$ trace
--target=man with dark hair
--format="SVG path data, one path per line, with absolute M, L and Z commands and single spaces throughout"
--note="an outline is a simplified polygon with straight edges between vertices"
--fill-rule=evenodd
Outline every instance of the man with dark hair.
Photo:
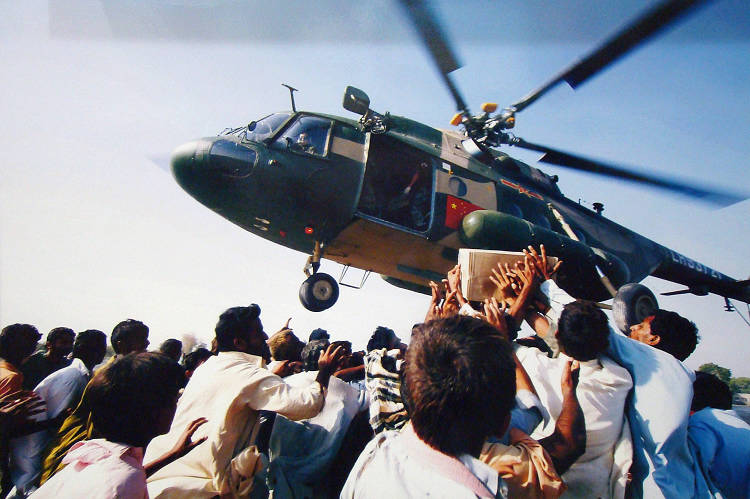
M 750 498 L 750 425 L 743 421 L 732 408 L 732 397 L 730 387 L 714 375 L 698 371 L 693 385 L 694 393 L 691 409 L 694 413 L 689 417 L 688 434 L 694 457 L 703 473 L 720 492 L 722 498 Z
M 367 347 L 367 351 L 378 350 L 385 348 L 385 349 L 390 350 L 399 348 L 402 344 L 400 340 L 392 329 L 382 326 L 378 326 L 373 333 L 368 341 Z
M 145 352 L 149 344 L 148 337 L 149 333 L 149 329 L 145 324 L 140 321 L 132 319 L 127 319 L 117 324 L 114 328 L 110 339 L 113 349 L 117 355 L 126 355 L 130 353 Z
M 178 364 L 182 356 L 182 342 L 179 340 L 173 338 L 169 338 L 162 343 L 159 348 L 159 352 L 164 354 L 171 358 Z
M 174 415 L 178 393 L 183 376 L 181 367 L 162 353 L 144 352 L 121 357 L 106 369 L 98 371 L 88 386 L 92 422 L 102 437 L 77 444 L 66 456 L 66 461 L 72 464 L 44 484 L 33 496 L 40 499 L 66 497 L 147 497 L 146 480 L 148 474 L 186 454 L 205 440 L 191 441 L 192 434 L 206 421 L 202 417 L 191 422 L 183 433 L 180 442 L 170 451 L 144 467 L 143 462 L 143 449 L 153 437 L 167 431 Z
M 693 398 L 691 406 L 691 411 L 696 412 L 708 407 L 724 410 L 732 410 L 732 393 L 728 385 L 714 375 L 707 372 L 695 371 L 696 378 L 693 384 Z
M 699 340 L 698 331 L 694 323 L 674 312 L 659 309 L 653 315 L 646 318 L 640 323 L 630 327 L 630 338 L 654 347 L 669 353 L 679 360 L 684 361 L 695 349 Z
M 332 343 L 327 339 L 310 340 L 302 349 L 301 353 L 302 371 L 318 371 L 318 361 L 320 354 L 328 348 Z
M 371 426 L 376 434 L 386 430 L 400 430 L 408 420 L 408 415 L 401 396 L 401 368 L 405 346 L 396 335 L 393 330 L 384 326 L 378 326 L 370 337 L 367 346 L 367 353 L 364 358 L 365 372 L 365 386 L 370 397 L 369 414 L 369 421 Z
M 73 358 L 70 365 L 49 375 L 33 389 L 46 404 L 46 410 L 37 416 L 37 422 L 50 421 L 64 415 L 64 411 L 77 404 L 92 374 L 93 368 L 102 361 L 106 351 L 106 335 L 101 331 L 92 329 L 78 333 L 72 348 Z M 39 477 L 42 453 L 56 432 L 61 420 L 50 427 L 12 441 L 11 473 L 17 492 L 23 495 L 29 493 Z
M 45 451 L 42 462 L 42 474 L 40 480 L 41 485 L 64 466 L 63 459 L 72 446 L 82 440 L 87 440 L 98 436 L 90 420 L 91 411 L 88 403 L 87 390 L 84 390 L 80 400 L 73 412 L 67 417 L 59 429 L 52 443 Z M 111 344 L 116 355 L 110 359 L 103 369 L 121 357 L 128 354 L 144 352 L 149 344 L 148 338 L 149 329 L 143 322 L 132 319 L 127 319 L 117 324 L 113 329 L 110 339 Z
M 35 326 L 28 324 L 12 324 L 4 328 L 0 334 L 0 399 L 11 393 L 15 392 L 21 389 L 23 385 L 24 375 L 21 370 L 21 365 L 34 351 L 41 336 Z
M 692 393 L 693 371 L 688 369 L 671 354 L 654 347 L 651 343 L 633 338 L 640 334 L 632 331 L 630 338 L 616 332 L 610 327 L 608 355 L 631 374 L 633 387 L 626 403 L 626 412 L 632 435 L 633 449 L 630 489 L 636 497 L 703 497 L 709 494 L 706 482 L 700 478 L 701 472 L 697 467 L 696 460 L 692 458 L 687 429 Z M 567 304 L 576 301 L 551 280 L 547 280 L 540 286 L 553 308 L 559 311 Z M 641 332 L 636 325 L 635 330 Z
M 607 317 L 594 303 L 580 300 L 565 306 L 558 322 L 556 337 L 561 349 L 569 356 L 580 361 L 587 361 L 595 359 L 605 351 L 608 345 L 609 330 Z
M 494 327 L 483 321 L 463 316 L 456 316 L 446 319 L 434 320 L 416 328 L 406 355 L 405 390 L 411 423 L 400 432 L 383 432 L 367 445 L 354 466 L 341 494 L 341 498 L 368 497 L 423 497 L 430 495 L 445 497 L 504 497 L 502 481 L 495 470 L 477 459 L 487 437 L 503 435 L 515 400 L 515 364 L 510 344 L 498 335 Z
M 188 380 L 191 378 L 196 369 L 213 355 L 207 348 L 201 347 L 185 355 L 183 359 L 183 364 L 185 371 L 185 375 Z
M 320 328 L 316 328 L 310 333 L 308 341 L 319 340 L 329 340 L 330 336 L 328 332 L 324 329 Z
M 608 497 L 619 498 L 624 497 L 627 484 L 627 476 L 632 460 L 629 450 L 632 445 L 624 412 L 628 394 L 632 386 L 632 378 L 626 369 L 618 365 L 606 355 L 610 335 L 607 316 L 592 302 L 580 300 L 566 303 L 559 314 L 555 336 L 560 352 L 559 358 L 551 358 L 536 348 L 518 347 L 517 354 L 529 375 L 545 408 L 549 411 L 551 418 L 542 428 L 532 433 L 532 437 L 541 438 L 551 434 L 562 409 L 563 395 L 558 382 L 567 362 L 574 358 L 581 365 L 577 390 L 586 425 L 586 440 L 585 451 L 562 476 L 567 486 L 566 497 Z M 557 314 L 553 309 L 546 313 L 554 318 Z
M 24 380 L 23 384 L 24 388 L 30 390 L 34 387 L 42 380 L 54 372 L 70 365 L 71 360 L 67 358 L 72 349 L 75 333 L 72 329 L 65 327 L 56 327 L 49 332 L 46 339 L 46 350 L 42 352 L 37 352 L 27 359 L 21 367 L 24 376 Z
M 146 457 L 150 459 L 173 447 L 178 440 L 183 428 L 198 416 L 206 416 L 209 422 L 199 431 L 199 435 L 208 437 L 209 444 L 194 452 L 166 466 L 148 479 L 149 497 L 213 497 L 217 495 L 232 495 L 245 496 L 255 486 L 262 486 L 254 477 L 265 468 L 264 458 L 253 444 L 257 430 L 258 415 L 261 410 L 273 411 L 294 420 L 312 417 L 320 411 L 324 401 L 325 389 L 341 355 L 339 349 L 329 348 L 321 354 L 316 382 L 304 387 L 292 387 L 264 367 L 267 359 L 271 358 L 260 316 L 260 307 L 255 304 L 245 307 L 233 307 L 221 314 L 215 329 L 219 355 L 210 358 L 195 372 L 180 399 L 180 403 L 171 428 L 167 434 L 154 439 L 147 449 Z
M 34 325 L 16 323 L 5 327 L 0 333 L 0 400 L 21 390 L 24 376 L 20 369 L 21 363 L 33 353 L 41 336 Z M 0 442 L 0 497 L 4 497 L 11 485 L 8 470 L 7 439 L 3 438 Z M 0 433 L 4 433 L 1 429 Z

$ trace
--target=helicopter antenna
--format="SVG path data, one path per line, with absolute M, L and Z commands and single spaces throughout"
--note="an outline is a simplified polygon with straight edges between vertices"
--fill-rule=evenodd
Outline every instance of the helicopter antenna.
M 294 112 L 298 111 L 296 109 L 294 97 L 294 92 L 299 90 L 287 84 L 283 83 L 282 84 L 282 85 L 289 89 L 290 93 L 292 107 L 292 111 Z

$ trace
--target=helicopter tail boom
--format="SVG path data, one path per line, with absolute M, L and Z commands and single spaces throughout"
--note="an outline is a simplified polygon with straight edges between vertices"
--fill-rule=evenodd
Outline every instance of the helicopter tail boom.
M 652 272 L 653 276 L 685 285 L 688 289 L 680 291 L 680 293 L 690 293 L 701 296 L 711 293 L 727 298 L 737 299 L 750 304 L 750 280 L 736 280 L 709 267 L 668 248 L 663 248 L 665 255 L 659 266 Z

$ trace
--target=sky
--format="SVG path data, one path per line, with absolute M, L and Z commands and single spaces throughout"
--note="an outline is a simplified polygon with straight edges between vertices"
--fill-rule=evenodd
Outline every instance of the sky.
M 209 343 L 218 315 L 228 307 L 258 302 L 267 333 L 277 331 L 288 318 L 302 340 L 318 326 L 362 349 L 377 324 L 392 327 L 406 341 L 412 324 L 423 320 L 429 297 L 392 287 L 373 274 L 360 291 L 342 287 L 338 304 L 317 314 L 301 307 L 297 295 L 306 256 L 253 236 L 197 203 L 174 182 L 163 162 L 177 145 L 291 107 L 283 82 L 298 88 L 297 108 L 355 118 L 340 106 L 345 86 L 354 85 L 369 93 L 372 107 L 448 129 L 455 105 L 393 0 L 358 3 L 343 0 L 268 2 L 181 0 L 132 2 L 3 0 L 0 27 L 0 117 L 0 325 L 28 321 L 44 332 L 56 326 L 110 331 L 118 321 L 133 317 L 150 325 L 152 345 L 189 333 Z M 750 13 L 741 0 L 718 0 L 576 90 L 559 87 L 517 116 L 516 135 L 534 142 L 715 187 L 750 192 L 746 164 L 750 151 L 747 130 L 750 120 Z M 453 76 L 472 110 L 487 100 L 507 105 L 543 83 L 648 6 L 649 1 L 485 1 L 434 3 L 464 65 Z M 748 278 L 750 200 L 721 209 L 640 187 L 545 166 L 544 171 L 559 175 L 562 192 L 581 203 L 604 202 L 605 216 L 691 258 L 738 279 Z M 659 297 L 662 308 L 678 311 L 697 323 L 703 340 L 686 363 L 692 368 L 711 361 L 731 369 L 734 376 L 750 376 L 748 359 L 750 329 L 737 314 L 724 312 L 722 297 Z M 657 293 L 681 289 L 677 285 L 651 278 L 643 282 Z M 342 266 L 324 260 L 321 270 L 339 278 Z M 506 152 L 533 165 L 537 155 L 511 149 Z M 358 283 L 363 272 L 351 268 L 345 282 Z

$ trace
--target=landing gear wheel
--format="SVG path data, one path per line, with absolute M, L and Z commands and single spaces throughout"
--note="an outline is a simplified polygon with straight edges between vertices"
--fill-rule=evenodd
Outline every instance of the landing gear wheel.
M 315 273 L 307 278 L 302 284 L 299 291 L 299 298 L 303 306 L 307 309 L 314 312 L 319 312 L 328 309 L 336 303 L 339 295 L 339 289 L 338 284 L 332 276 L 324 273 Z
M 613 300 L 612 311 L 615 323 L 621 332 L 628 334 L 630 326 L 640 323 L 647 317 L 653 314 L 658 308 L 658 303 L 656 298 L 649 288 L 640 284 L 634 283 L 630 283 L 619 288 L 616 295 Z

